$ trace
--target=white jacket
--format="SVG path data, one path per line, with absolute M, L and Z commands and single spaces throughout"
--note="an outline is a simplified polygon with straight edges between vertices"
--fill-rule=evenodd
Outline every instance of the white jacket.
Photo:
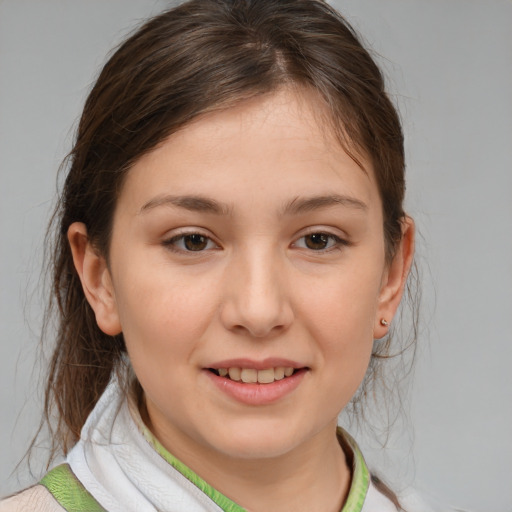
M 39 484 L 0 502 L 0 512 L 94 512 L 98 511 L 119 512 L 243 512 L 244 509 L 214 489 L 166 450 L 144 425 L 134 403 L 123 394 L 115 382 L 110 384 L 85 423 L 80 440 L 67 456 L 66 464 L 51 471 Z M 345 451 L 352 450 L 349 456 L 353 461 L 351 488 L 342 512 L 396 512 L 396 507 L 374 487 L 363 458 L 355 442 L 340 429 L 340 441 Z

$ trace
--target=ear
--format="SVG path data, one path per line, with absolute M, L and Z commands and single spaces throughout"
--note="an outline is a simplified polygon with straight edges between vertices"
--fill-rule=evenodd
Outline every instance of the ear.
M 106 334 L 114 336 L 120 333 L 122 329 L 120 324 L 112 281 L 106 261 L 92 245 L 89 240 L 86 227 L 84 223 L 75 222 L 69 227 L 67 235 L 71 250 L 75 267 L 80 279 L 86 299 L 95 313 L 96 321 L 100 329 Z
M 410 217 L 406 217 L 402 223 L 402 238 L 393 258 L 386 270 L 383 277 L 374 324 L 374 339 L 379 339 L 386 335 L 389 329 L 389 325 L 397 310 L 402 297 L 409 272 L 413 261 L 415 238 L 415 227 L 414 222 Z M 381 323 L 383 319 L 388 325 Z

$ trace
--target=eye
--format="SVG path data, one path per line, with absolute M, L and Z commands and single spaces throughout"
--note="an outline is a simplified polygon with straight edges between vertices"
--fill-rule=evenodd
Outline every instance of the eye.
M 308 249 L 315 251 L 324 251 L 342 245 L 346 245 L 346 242 L 337 236 L 332 234 L 321 232 L 314 232 L 306 235 L 298 239 L 294 244 L 295 247 L 303 248 Z
M 181 234 L 164 241 L 164 245 L 176 251 L 189 252 L 199 252 L 219 247 L 208 237 L 199 233 L 190 233 L 188 234 Z

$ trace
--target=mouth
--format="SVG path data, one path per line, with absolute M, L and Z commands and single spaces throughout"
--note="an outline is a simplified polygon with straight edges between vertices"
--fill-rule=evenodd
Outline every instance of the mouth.
M 289 378 L 301 369 L 290 367 L 283 367 L 271 367 L 266 369 L 258 370 L 251 368 L 230 367 L 228 368 L 209 368 L 208 370 L 214 374 L 232 381 L 250 384 L 270 384 L 274 382 Z

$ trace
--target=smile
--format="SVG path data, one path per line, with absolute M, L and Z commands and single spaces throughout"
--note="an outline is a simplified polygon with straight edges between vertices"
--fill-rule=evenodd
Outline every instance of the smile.
M 273 366 L 270 360 L 264 364 L 260 362 L 253 365 L 248 361 L 244 362 L 240 361 L 224 362 L 209 368 L 204 368 L 205 375 L 209 377 L 210 382 L 223 394 L 240 403 L 251 406 L 262 406 L 278 402 L 293 393 L 310 372 L 310 368 L 297 366 L 284 366 L 284 361 L 274 362 L 283 366 Z M 253 366 L 259 366 L 258 370 Z
M 210 371 L 221 377 L 229 379 L 233 381 L 251 384 L 257 383 L 262 384 L 270 384 L 276 381 L 282 380 L 293 375 L 296 369 L 292 367 L 278 367 L 259 370 L 248 368 L 231 367 L 229 368 L 219 368 L 217 369 L 211 368 Z

